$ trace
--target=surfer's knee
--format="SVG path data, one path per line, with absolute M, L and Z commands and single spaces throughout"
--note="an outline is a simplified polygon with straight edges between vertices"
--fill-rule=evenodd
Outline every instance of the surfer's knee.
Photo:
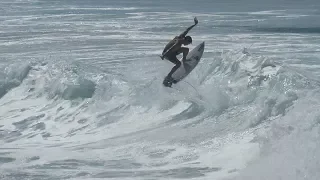
M 189 48 L 185 47 L 182 47 L 181 50 L 183 53 L 188 53 L 189 52 Z
M 183 47 L 182 52 L 183 52 L 183 56 L 186 57 L 186 56 L 189 52 L 189 48 Z
M 179 67 L 181 66 L 181 62 L 179 60 L 176 62 L 176 66 Z

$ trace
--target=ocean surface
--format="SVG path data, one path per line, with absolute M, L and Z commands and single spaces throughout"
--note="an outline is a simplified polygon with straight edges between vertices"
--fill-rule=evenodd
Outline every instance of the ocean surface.
M 161 0 L 1 0 L 0 5 L 0 180 L 76 180 L 99 179 L 130 180 L 178 180 L 182 179 L 203 180 L 320 180 L 320 173 L 320 0 L 299 1 L 279 0 L 264 1 L 245 0 L 241 1 L 205 0 L 193 1 Z M 161 60 L 159 56 L 167 42 L 193 24 L 193 17 L 198 17 L 199 23 L 188 33 L 193 39 L 190 49 L 205 41 L 204 53 L 197 67 L 183 80 L 171 88 L 164 87 L 161 82 L 173 66 L 170 62 Z

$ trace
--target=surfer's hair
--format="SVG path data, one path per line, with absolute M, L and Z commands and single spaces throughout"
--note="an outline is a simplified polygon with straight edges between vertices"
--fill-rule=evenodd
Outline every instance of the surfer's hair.
M 192 38 L 190 36 L 186 36 L 185 39 L 187 42 L 192 43 Z

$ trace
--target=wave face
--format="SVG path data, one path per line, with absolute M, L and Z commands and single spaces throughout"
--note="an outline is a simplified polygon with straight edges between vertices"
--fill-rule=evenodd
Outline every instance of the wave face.
M 320 58 L 318 30 L 319 2 L 309 2 L 313 5 L 302 6 L 302 2 L 271 1 L 262 3 L 253 1 L 237 2 L 218 2 L 204 1 L 200 4 L 190 1 L 177 5 L 170 1 L 99 1 L 92 2 L 84 1 L 10 1 L 3 0 L 0 4 L 0 19 L 3 24 L 0 28 L 0 174 L 1 179 L 146 179 L 260 179 L 319 179 L 320 153 L 319 149 L 320 117 L 319 111 L 320 99 L 319 83 Z M 168 41 L 191 25 L 193 16 L 198 16 L 199 24 L 190 31 L 193 41 L 192 48 L 205 40 L 206 44 L 203 56 L 197 67 L 182 81 L 170 88 L 165 88 L 162 84 L 163 79 L 173 66 L 170 62 L 161 60 L 158 56 Z

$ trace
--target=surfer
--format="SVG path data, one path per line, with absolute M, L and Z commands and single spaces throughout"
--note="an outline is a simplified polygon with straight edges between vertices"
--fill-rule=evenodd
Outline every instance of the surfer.
M 186 36 L 189 31 L 195 26 L 198 24 L 198 21 L 196 17 L 194 19 L 194 23 L 196 23 L 185 30 L 185 31 L 178 36 L 177 36 L 168 43 L 165 47 L 163 51 L 161 56 L 160 56 L 162 60 L 165 59 L 166 59 L 175 64 L 175 66 L 174 66 L 166 77 L 165 80 L 166 82 L 172 84 L 172 82 L 175 83 L 174 78 L 173 80 L 172 75 L 181 65 L 181 63 L 176 56 L 182 53 L 183 53 L 183 56 L 182 61 L 186 61 L 186 57 L 189 52 L 189 48 L 185 47 L 182 47 L 182 45 L 188 45 L 192 43 L 192 39 L 190 36 Z

